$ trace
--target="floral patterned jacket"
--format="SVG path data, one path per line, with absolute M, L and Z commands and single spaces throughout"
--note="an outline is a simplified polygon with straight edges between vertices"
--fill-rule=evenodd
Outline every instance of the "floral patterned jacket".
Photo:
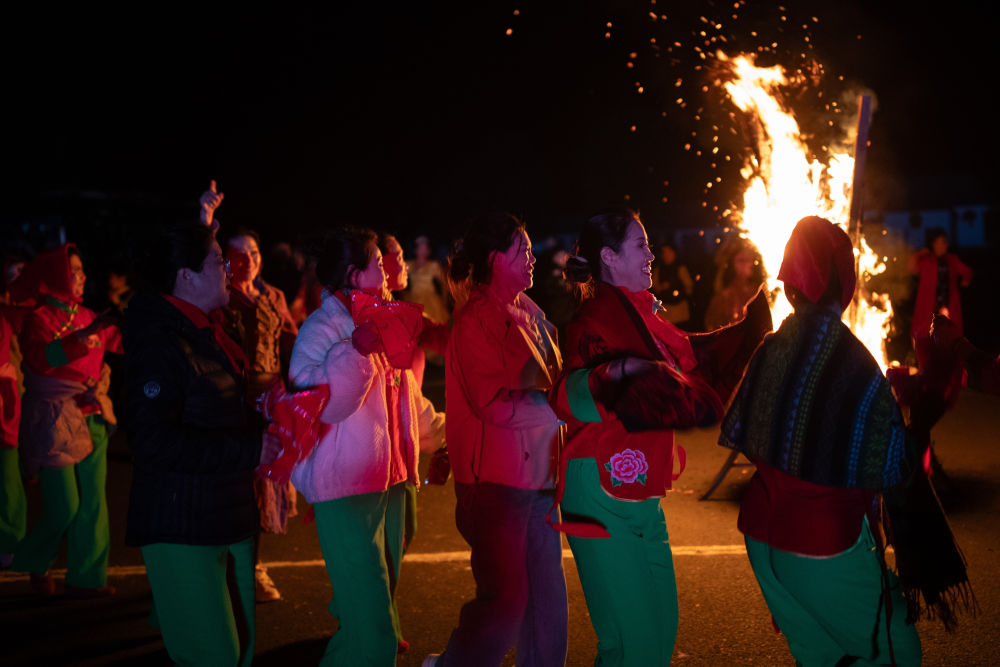
M 656 315 L 658 303 L 648 291 L 632 293 L 602 282 L 568 326 L 564 370 L 550 394 L 554 410 L 569 426 L 560 460 L 563 472 L 567 461 L 576 458 L 596 458 L 603 490 L 616 499 L 634 501 L 663 496 L 684 465 L 684 451 L 674 445 L 673 429 L 712 425 L 721 418 L 722 407 L 732 393 L 752 353 L 772 322 L 762 293 L 747 307 L 752 316 L 710 334 L 688 335 Z M 634 356 L 654 362 L 650 371 L 637 378 L 617 380 L 620 360 Z

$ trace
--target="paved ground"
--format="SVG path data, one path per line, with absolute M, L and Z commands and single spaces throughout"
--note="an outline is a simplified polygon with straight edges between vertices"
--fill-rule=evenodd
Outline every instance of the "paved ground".
M 716 433 L 711 429 L 682 434 L 678 440 L 688 451 L 688 469 L 664 501 L 674 551 L 679 593 L 680 623 L 674 665 L 793 665 L 782 637 L 774 632 L 735 527 L 738 501 L 750 471 L 734 467 L 711 501 L 698 502 L 727 454 L 714 444 Z M 71 600 L 58 594 L 49 600 L 31 596 L 25 576 L 7 572 L 0 574 L 0 628 L 4 629 L 0 664 L 169 665 L 159 634 L 145 623 L 151 601 L 139 551 L 123 545 L 124 518 L 130 474 L 125 443 L 117 436 L 113 442 L 109 472 L 109 500 L 112 516 L 111 580 L 119 589 L 113 598 L 96 601 Z M 1000 665 L 1000 443 L 1000 399 L 967 392 L 935 432 L 939 454 L 952 482 L 944 498 L 955 531 L 969 563 L 972 581 L 982 611 L 977 618 L 963 619 L 958 631 L 950 636 L 933 620 L 919 623 L 927 665 Z M 450 483 L 444 487 L 428 487 L 420 492 L 420 527 L 405 564 L 398 594 L 404 633 L 413 646 L 397 663 L 416 666 L 428 652 L 443 649 L 462 603 L 474 592 L 466 547 L 453 525 L 454 490 Z M 313 526 L 298 516 L 285 536 L 264 535 L 261 553 L 285 599 L 257 607 L 258 638 L 255 665 L 315 665 L 337 623 L 325 610 L 331 596 Z M 565 563 L 570 605 L 569 665 L 592 665 L 596 643 L 571 555 L 567 550 Z M 428 393 L 440 401 L 440 385 L 432 370 Z M 29 499 L 37 501 L 37 490 L 30 489 Z M 62 555 L 55 568 L 65 567 Z

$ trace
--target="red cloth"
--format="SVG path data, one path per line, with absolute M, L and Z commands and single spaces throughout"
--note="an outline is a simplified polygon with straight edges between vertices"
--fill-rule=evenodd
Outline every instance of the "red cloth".
M 38 304 L 25 315 L 18 337 L 24 363 L 30 371 L 36 374 L 65 379 L 92 386 L 99 381 L 105 352 L 123 353 L 121 338 L 118 327 L 106 327 L 86 339 L 73 333 L 92 324 L 98 315 L 80 304 L 80 299 L 72 294 L 72 273 L 70 267 L 70 249 L 75 248 L 71 243 L 41 252 L 27 264 L 21 276 L 10 288 L 15 302 L 34 302 Z M 92 394 L 88 393 L 76 398 L 84 415 L 101 412 L 101 407 Z
M 935 311 L 938 270 L 937 257 L 930 251 L 925 249 L 914 254 L 911 269 L 920 275 L 911 327 L 913 338 L 917 339 L 929 336 L 930 325 Z M 947 316 L 957 326 L 959 337 L 963 332 L 963 322 L 961 300 L 959 290 L 959 279 L 969 281 L 972 277 L 972 270 L 952 253 L 945 254 L 948 270 L 948 291 Z
M 65 303 L 80 303 L 81 299 L 72 295 L 72 275 L 69 263 L 69 251 L 76 248 L 74 244 L 66 244 L 41 252 L 27 263 L 20 277 L 11 286 L 12 301 L 19 302 L 37 299 L 39 295 L 51 296 Z
M 738 528 L 743 534 L 781 551 L 812 556 L 832 556 L 850 549 L 858 539 L 864 515 L 873 511 L 875 492 L 867 489 L 847 489 L 819 485 L 799 479 L 756 460 L 757 471 L 744 493 L 738 521 Z
M 646 415 L 649 423 L 675 421 L 676 428 L 694 426 L 711 417 L 717 420 L 734 387 L 752 353 L 771 323 L 765 302 L 763 317 L 754 308 L 754 317 L 697 338 L 697 346 L 674 326 L 653 315 L 651 294 L 633 294 L 601 282 L 593 298 L 586 301 L 567 328 L 566 366 L 551 395 L 555 412 L 568 423 L 566 445 L 562 451 L 559 502 L 567 461 L 574 458 L 596 458 L 603 490 L 615 499 L 637 501 L 662 496 L 684 469 L 684 451 L 679 446 L 676 451 L 680 471 L 674 474 L 675 456 L 673 430 L 665 425 L 630 432 L 618 413 L 629 400 L 637 405 L 636 410 L 663 413 Z M 612 379 L 611 367 L 627 356 L 663 362 L 663 372 L 670 371 L 671 377 L 634 383 L 636 390 L 626 395 L 625 402 L 616 397 L 622 383 Z M 582 422 L 573 414 L 566 378 L 579 369 L 590 369 L 588 384 L 600 421 Z M 552 525 L 560 531 L 584 537 L 607 537 L 603 526 L 566 522 Z M 666 394 L 653 402 L 638 396 L 651 382 L 660 384 L 655 391 Z M 613 474 L 625 482 L 614 483 Z
M 224 316 L 220 309 L 213 310 L 210 314 L 206 315 L 200 308 L 184 300 L 171 295 L 163 294 L 165 299 L 184 314 L 197 328 L 211 328 L 216 341 L 226 355 L 237 374 L 241 375 L 246 372 L 248 365 L 247 359 L 240 346 L 224 331 Z
M 410 369 L 424 321 L 421 305 L 407 302 L 386 300 L 365 290 L 353 289 L 347 291 L 338 290 L 336 296 L 349 310 L 356 326 L 371 322 L 377 329 L 383 346 L 383 350 L 391 366 L 398 369 Z
M 300 392 L 288 393 L 280 381 L 275 381 L 271 386 L 257 401 L 257 408 L 270 422 L 267 431 L 281 441 L 281 450 L 277 458 L 269 465 L 260 465 L 257 472 L 260 476 L 269 478 L 280 484 L 289 481 L 293 467 L 299 462 L 307 458 L 329 427 L 321 422 L 320 416 L 329 399 L 329 386 L 324 384 Z
M 664 329 L 676 329 L 671 324 L 657 318 L 657 331 L 652 331 L 625 291 L 601 282 L 592 298 L 584 302 L 575 318 L 567 327 L 566 362 L 563 373 L 552 391 L 552 403 L 556 414 L 568 424 L 566 443 L 561 456 L 561 469 L 572 458 L 596 458 L 603 488 L 610 496 L 624 500 L 639 501 L 654 497 L 662 497 L 671 486 L 674 464 L 674 441 L 672 429 L 648 430 L 630 433 L 614 411 L 600 399 L 614 392 L 619 383 L 612 379 L 611 367 L 625 357 L 636 357 L 659 361 L 668 361 L 661 351 L 663 347 L 676 358 L 689 363 L 693 353 L 683 334 L 660 338 L 656 334 Z M 589 385 L 601 421 L 584 423 L 574 418 L 566 388 L 566 380 L 570 372 L 590 368 Z M 626 450 L 640 452 L 647 468 L 643 482 L 615 485 L 605 465 L 616 454 Z M 641 304 L 646 300 L 639 294 Z
M 802 219 L 797 223 L 786 245 L 778 279 L 802 292 L 811 302 L 817 303 L 827 289 L 832 265 L 841 285 L 840 306 L 845 310 L 853 298 L 856 282 L 854 251 L 850 238 L 840 227 L 823 218 L 811 216 Z

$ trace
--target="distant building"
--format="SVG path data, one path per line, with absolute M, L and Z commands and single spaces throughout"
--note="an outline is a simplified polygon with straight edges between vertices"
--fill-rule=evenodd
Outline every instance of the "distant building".
M 948 208 L 916 211 L 868 211 L 864 217 L 865 225 L 877 225 L 900 240 L 915 248 L 924 247 L 927 230 L 938 228 L 946 230 L 951 246 L 962 248 L 982 248 L 995 246 L 1000 238 L 1000 210 L 986 205 L 967 205 Z

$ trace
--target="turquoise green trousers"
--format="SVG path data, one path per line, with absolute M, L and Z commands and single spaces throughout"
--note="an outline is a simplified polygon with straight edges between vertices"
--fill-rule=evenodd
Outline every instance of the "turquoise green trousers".
M 330 606 L 330 612 L 339 618 L 338 630 L 327 645 L 321 666 L 350 665 L 360 667 L 394 665 L 401 632 L 394 596 L 402 558 L 405 505 L 405 484 L 400 483 L 383 492 L 360 494 L 313 504 L 318 537 L 335 597 Z
M 27 503 L 20 469 L 17 449 L 0 446 L 0 554 L 10 554 L 14 552 L 18 543 L 24 538 L 26 530 Z
M 192 545 L 159 543 L 143 546 L 142 552 L 152 592 L 156 618 L 170 658 L 178 665 L 196 665 L 230 667 L 237 665 L 247 667 L 252 663 L 255 634 L 255 588 L 252 537 L 230 545 Z M 227 580 L 231 556 L 238 603 L 233 605 Z M 239 630 L 241 625 L 247 635 L 241 640 Z
M 63 536 L 67 538 L 67 568 L 66 583 L 77 587 L 98 588 L 106 585 L 110 538 L 106 490 L 108 436 L 105 420 L 99 414 L 86 417 L 93 445 L 93 451 L 79 463 L 61 468 L 43 468 L 39 473 L 43 504 L 42 514 L 16 550 L 12 569 L 41 575 L 53 566 Z
M 567 467 L 564 497 L 561 504 L 563 515 L 575 514 L 598 521 L 607 528 L 611 538 L 569 538 L 593 626 L 598 638 L 595 666 L 656 667 L 670 664 L 677 632 L 678 610 L 676 582 L 665 518 L 658 498 L 637 502 L 620 501 L 609 496 L 601 487 L 595 458 L 569 460 Z
M 849 551 L 830 558 L 810 558 L 781 551 L 748 537 L 746 543 L 748 556 L 770 611 L 783 634 L 797 663 L 806 667 L 845 664 L 863 666 L 891 664 L 879 557 L 871 532 L 866 521 L 857 542 Z M 902 666 L 920 665 L 921 660 L 921 643 L 915 627 L 905 622 L 907 611 L 898 578 L 889 572 L 892 612 L 890 628 L 896 664 Z

